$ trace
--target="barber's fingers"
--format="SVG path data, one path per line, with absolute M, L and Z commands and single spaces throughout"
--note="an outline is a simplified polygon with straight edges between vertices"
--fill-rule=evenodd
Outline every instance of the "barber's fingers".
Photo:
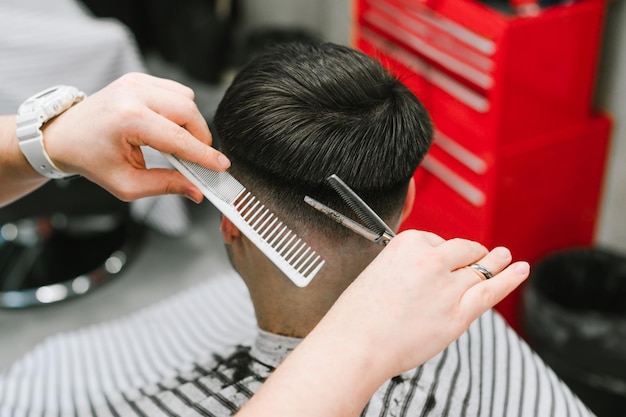
M 141 91 L 141 99 L 147 107 L 144 111 L 137 115 L 134 145 L 139 146 L 147 145 L 162 152 L 171 153 L 211 169 L 220 171 L 228 168 L 231 164 L 224 155 L 210 146 L 212 142 L 212 136 L 209 130 L 208 125 L 193 100 L 193 91 L 181 84 L 172 81 L 149 76 L 142 77 L 141 74 L 131 74 L 122 80 L 128 84 L 132 83 L 141 84 L 148 83 L 156 88 L 134 89 Z
M 437 249 L 444 258 L 443 261 L 449 266 L 451 271 L 464 267 L 487 255 L 488 251 L 483 245 L 477 242 L 459 238 L 455 238 L 446 241 L 440 244 Z
M 433 233 L 409 229 L 401 232 L 393 239 L 389 243 L 388 247 L 400 247 L 400 244 L 410 248 L 416 253 L 424 253 L 428 255 L 417 257 L 416 260 L 422 260 L 430 267 L 436 267 L 446 273 L 451 273 L 474 262 L 478 259 L 483 258 L 488 252 L 486 248 L 481 244 L 474 241 L 458 238 L 447 240 Z
M 419 233 L 421 239 L 425 242 L 432 246 L 438 246 L 447 241 L 435 233 L 423 231 L 417 231 L 415 232 Z
M 138 130 L 137 134 L 139 142 L 135 145 L 147 145 L 162 152 L 173 154 L 201 165 L 213 170 L 221 171 L 227 169 L 230 165 L 230 161 L 220 152 L 206 144 L 196 140 L 196 137 L 187 129 L 180 126 L 176 123 L 155 113 L 152 113 L 145 116 L 148 123 L 142 124 L 143 128 Z
M 188 98 L 193 100 L 195 96 L 194 91 L 189 87 L 176 81 L 169 79 L 162 78 L 142 73 L 135 73 L 126 75 L 133 77 L 137 77 L 140 81 L 145 82 L 156 87 L 162 88 L 185 96 Z
M 476 318 L 498 303 L 519 286 L 524 280 L 528 278 L 530 271 L 530 267 L 528 263 L 523 261 L 519 261 L 511 264 L 505 268 L 491 279 L 483 281 L 469 287 L 462 296 L 460 302 L 460 308 L 469 317 Z
M 457 276 L 461 274 L 468 277 L 471 281 L 478 282 L 487 279 L 487 276 L 471 265 L 475 264 L 488 270 L 494 277 L 511 263 L 512 259 L 511 251 L 504 247 L 497 247 L 492 250 L 484 257 L 473 262 L 468 266 L 460 269 L 456 271 Z
M 173 80 L 158 77 L 144 73 L 135 72 L 125 74 L 111 84 L 113 85 L 118 84 L 129 90 L 136 90 L 137 85 L 142 85 L 145 87 L 155 87 L 164 89 L 170 92 L 180 94 L 193 100 L 195 95 L 191 88 Z M 141 88 L 137 90 L 142 92 Z M 149 88 L 143 90 L 149 90 Z
M 399 246 L 405 246 L 410 247 L 416 250 L 421 250 L 439 246 L 446 241 L 435 233 L 412 229 L 407 229 L 398 233 L 387 245 L 392 247 Z
M 174 170 L 163 168 L 154 168 L 150 169 L 138 168 L 128 168 L 125 170 L 120 170 L 105 180 L 100 181 L 102 186 L 118 198 L 124 201 L 132 201 L 143 197 L 166 194 L 176 194 L 183 195 L 197 203 L 201 202 L 203 198 L 202 193 L 180 173 Z
M 109 89 L 117 92 L 116 97 L 125 101 L 128 106 L 134 107 L 138 102 L 143 106 L 167 119 L 177 125 L 182 126 L 198 140 L 208 145 L 212 144 L 212 137 L 205 119 L 199 111 L 195 102 L 193 90 L 177 82 L 139 73 L 130 73 L 121 77 L 112 84 Z M 142 119 L 146 113 L 136 114 L 137 120 L 143 128 L 144 123 Z M 150 143 L 143 143 L 140 145 L 150 145 Z
M 180 94 L 173 94 L 165 89 L 155 88 L 144 92 L 147 106 L 156 113 L 162 116 L 177 125 L 182 126 L 198 140 L 206 144 L 212 144 L 212 137 L 207 122 L 198 109 L 196 104 L 193 99 Z

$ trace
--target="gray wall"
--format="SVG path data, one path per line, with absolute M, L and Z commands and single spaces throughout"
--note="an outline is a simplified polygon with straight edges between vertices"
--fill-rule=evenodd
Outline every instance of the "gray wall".
M 336 43 L 349 44 L 349 33 L 351 2 L 348 0 L 245 0 L 242 3 L 242 22 L 247 27 L 254 27 L 268 25 L 301 26 L 310 30 L 328 40 Z
M 599 72 L 596 103 L 598 108 L 606 110 L 614 117 L 614 123 L 602 208 L 598 231 L 598 243 L 621 251 L 626 253 L 626 76 L 626 4 L 620 0 L 609 2 L 602 55 Z

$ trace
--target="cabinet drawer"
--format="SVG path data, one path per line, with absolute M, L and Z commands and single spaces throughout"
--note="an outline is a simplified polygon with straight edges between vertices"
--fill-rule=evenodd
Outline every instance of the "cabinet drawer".
M 505 15 L 478 2 L 466 0 L 358 0 L 357 4 L 354 42 L 357 46 L 395 70 L 403 81 L 407 82 L 425 105 L 438 125 L 453 124 L 465 129 L 468 141 L 466 145 L 479 151 L 482 145 L 474 145 L 469 141 L 482 140 L 487 148 L 501 147 L 550 130 L 555 130 L 589 117 L 592 109 L 592 100 L 605 6 L 604 0 L 582 0 L 572 4 L 547 8 L 536 16 Z
M 489 207 L 484 204 L 478 207 L 468 202 L 465 197 L 443 182 L 438 174 L 426 169 L 424 164 L 417 169 L 414 178 L 417 189 L 414 208 L 400 229 L 413 229 L 424 230 L 435 233 L 447 239 L 458 237 L 484 242 L 489 238 L 489 229 L 492 225 L 489 221 Z
M 491 111 L 491 104 L 487 96 L 472 89 L 442 71 L 431 66 L 426 62 L 390 41 L 367 29 L 362 29 L 356 43 L 358 48 L 377 59 L 396 74 L 403 83 L 414 93 L 427 109 L 435 125 L 443 129 L 452 130 L 450 134 L 471 151 L 480 154 L 490 151 L 494 148 L 496 125 L 495 112 Z
M 374 1 L 370 0 L 365 2 L 368 7 L 363 11 L 362 20 L 366 25 L 396 42 L 412 50 L 432 65 L 443 69 L 480 89 L 490 89 L 493 85 L 494 53 L 496 49 L 495 42 L 481 35 L 477 34 L 454 22 L 432 11 L 428 12 L 424 7 L 408 7 L 391 0 L 383 1 Z
M 473 153 L 442 132 L 437 131 L 431 149 L 424 159 L 414 176 L 416 183 L 416 200 L 414 210 L 405 223 L 404 227 L 419 228 L 435 232 L 445 237 L 460 236 L 483 241 L 488 236 L 486 230 L 493 200 L 488 196 L 493 194 L 494 172 L 492 162 Z
M 547 253 L 570 246 L 589 244 L 593 239 L 605 169 L 611 122 L 607 116 L 596 116 L 578 124 L 553 132 L 530 138 L 527 143 L 495 158 L 470 162 L 475 155 L 460 153 L 448 144 L 438 135 L 429 154 L 414 175 L 416 186 L 416 199 L 413 209 L 402 228 L 416 228 L 434 232 L 446 238 L 463 237 L 477 240 L 488 246 L 503 245 L 509 247 L 518 258 L 534 262 Z

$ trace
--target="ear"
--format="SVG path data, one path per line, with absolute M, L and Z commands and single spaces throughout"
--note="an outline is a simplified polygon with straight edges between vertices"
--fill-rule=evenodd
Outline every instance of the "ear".
M 412 177 L 408 185 L 407 193 L 404 204 L 402 210 L 400 219 L 400 223 L 403 223 L 412 211 L 414 203 L 416 191 L 414 178 Z
M 222 234 L 224 242 L 228 244 L 232 243 L 235 239 L 239 237 L 241 233 L 239 229 L 227 218 L 224 216 L 222 216 L 222 220 L 220 226 L 220 231 Z

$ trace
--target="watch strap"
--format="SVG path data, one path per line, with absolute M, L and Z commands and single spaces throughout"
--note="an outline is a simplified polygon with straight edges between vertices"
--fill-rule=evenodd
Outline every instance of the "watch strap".
M 30 164 L 39 174 L 52 179 L 66 178 L 75 175 L 64 172 L 55 165 L 45 150 L 41 128 L 45 122 L 57 116 L 86 97 L 85 93 L 72 86 L 55 86 L 40 93 L 28 99 L 19 107 L 16 119 L 17 127 L 16 134 L 19 141 L 20 149 Z M 55 91 L 60 94 L 52 95 Z M 46 98 L 48 94 L 53 96 Z
M 31 139 L 21 140 L 19 144 L 22 152 L 30 164 L 37 172 L 46 177 L 54 179 L 58 179 L 68 177 L 74 175 L 64 172 L 53 163 L 46 151 L 44 147 L 42 134 L 39 130 L 39 136 Z

